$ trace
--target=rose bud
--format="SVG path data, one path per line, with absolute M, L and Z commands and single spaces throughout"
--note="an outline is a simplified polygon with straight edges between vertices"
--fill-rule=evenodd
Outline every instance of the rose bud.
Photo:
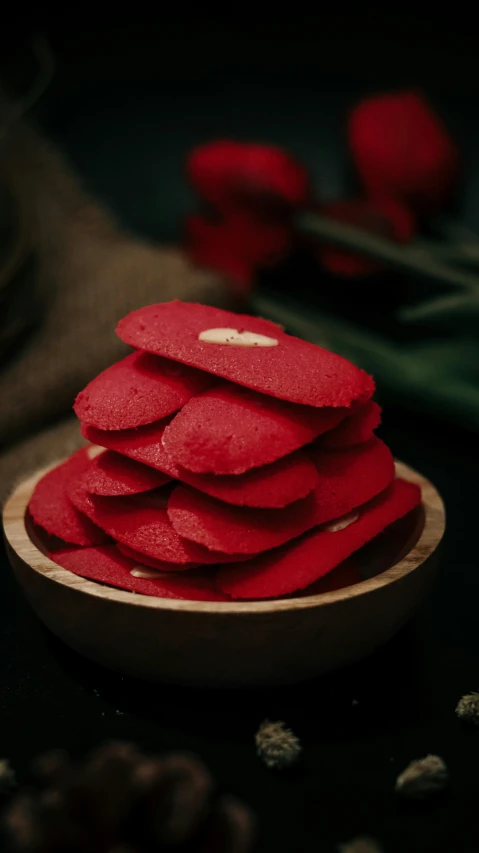
M 429 215 L 440 211 L 450 199 L 455 188 L 459 170 L 459 158 L 457 150 L 442 121 L 422 95 L 408 91 L 395 94 L 387 94 L 362 100 L 350 114 L 348 131 L 349 145 L 358 174 L 368 195 L 378 198 L 394 198 L 421 215 Z

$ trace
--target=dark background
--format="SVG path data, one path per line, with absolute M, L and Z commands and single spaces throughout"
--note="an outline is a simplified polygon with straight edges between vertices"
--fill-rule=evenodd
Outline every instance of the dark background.
M 381 839 L 386 853 L 478 853 L 477 822 L 479 731 L 463 728 L 455 718 L 454 708 L 462 694 L 479 687 L 477 542 L 478 437 L 389 406 L 381 432 L 396 455 L 434 481 L 447 503 L 448 528 L 440 574 L 432 595 L 413 623 L 387 647 L 363 664 L 306 686 L 255 692 L 189 691 L 142 684 L 107 673 L 73 655 L 40 626 L 17 591 L 4 556 L 0 578 L 0 754 L 9 758 L 25 780 L 30 757 L 41 749 L 60 746 L 80 755 L 104 738 L 129 738 L 149 749 L 189 748 L 198 751 L 210 765 L 222 787 L 243 797 L 258 813 L 261 825 L 260 851 L 333 851 L 338 843 L 363 832 Z M 90 189 L 103 199 L 131 229 L 160 241 L 179 238 L 182 216 L 193 204 L 181 172 L 184 155 L 193 144 L 212 137 L 232 135 L 283 144 L 308 163 L 324 198 L 341 194 L 346 180 L 343 132 L 346 109 L 363 93 L 400 86 L 421 85 L 445 116 L 462 149 L 466 175 L 460 201 L 463 218 L 473 225 L 479 214 L 478 60 L 473 22 L 455 11 L 415 14 L 371 4 L 352 11 L 341 3 L 335 12 L 302 13 L 297 5 L 287 14 L 245 6 L 219 13 L 182 4 L 175 11 L 148 17 L 130 8 L 123 18 L 96 21 L 84 10 L 76 16 L 20 10 L 9 31 L 2 29 L 2 61 L 6 77 L 21 90 L 27 87 L 35 71 L 27 37 L 38 28 L 47 33 L 57 59 L 56 78 L 34 113 L 47 133 L 62 146 Z M 444 756 L 452 774 L 449 792 L 433 804 L 413 807 L 399 803 L 393 793 L 395 777 L 410 760 L 431 752 Z M 284 719 L 304 741 L 304 760 L 293 773 L 272 774 L 255 758 L 253 736 L 263 718 Z

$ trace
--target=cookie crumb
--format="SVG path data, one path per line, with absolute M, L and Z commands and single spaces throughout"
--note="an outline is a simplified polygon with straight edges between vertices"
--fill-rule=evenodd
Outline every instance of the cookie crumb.
M 359 837 L 341 845 L 338 847 L 339 853 L 382 853 L 382 849 L 374 839 L 367 837 Z
M 444 760 L 440 757 L 436 755 L 429 755 L 424 758 L 411 762 L 402 773 L 398 776 L 395 788 L 397 793 L 408 798 L 421 799 L 426 796 L 436 793 L 444 789 L 448 780 L 448 771 Z
M 260 726 L 255 736 L 255 740 L 258 756 L 263 760 L 267 767 L 277 769 L 282 769 L 294 763 L 299 758 L 302 748 L 299 738 L 290 729 L 286 727 L 283 721 L 272 722 L 266 719 Z
M 0 793 L 6 793 L 16 786 L 16 775 L 8 760 L 6 759 L 0 759 Z
M 456 708 L 456 714 L 460 719 L 472 724 L 479 725 L 479 692 L 471 692 L 471 693 L 464 695 L 460 700 Z

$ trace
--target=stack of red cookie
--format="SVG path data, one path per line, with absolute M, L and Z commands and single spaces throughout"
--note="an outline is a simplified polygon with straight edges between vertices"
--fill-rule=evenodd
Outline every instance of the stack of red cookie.
M 37 485 L 29 507 L 34 522 L 50 535 L 49 556 L 59 564 L 77 574 L 108 584 L 148 595 L 201 600 L 263 599 L 303 592 L 421 501 L 418 486 L 394 478 L 394 461 L 387 446 L 373 434 L 380 420 L 379 406 L 371 400 L 375 385 L 370 377 L 343 358 L 291 336 L 271 322 L 205 306 L 172 302 L 139 309 L 120 322 L 116 333 L 136 351 L 98 376 L 79 394 L 74 407 L 90 445 L 47 474 Z

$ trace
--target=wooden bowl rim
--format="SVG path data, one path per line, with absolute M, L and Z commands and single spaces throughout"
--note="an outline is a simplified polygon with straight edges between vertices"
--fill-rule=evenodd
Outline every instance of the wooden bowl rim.
M 61 585 L 70 587 L 81 593 L 121 603 L 154 609 L 200 613 L 235 614 L 261 614 L 292 610 L 300 610 L 329 605 L 370 593 L 410 574 L 429 558 L 439 545 L 445 531 L 445 509 L 441 496 L 431 482 L 404 463 L 396 461 L 396 475 L 421 486 L 424 512 L 424 524 L 421 534 L 412 549 L 398 562 L 380 574 L 351 586 L 329 592 L 298 598 L 284 598 L 275 600 L 218 602 L 194 601 L 145 596 L 140 594 L 107 586 L 100 583 L 82 578 L 64 569 L 44 555 L 34 544 L 27 533 L 25 519 L 28 503 L 37 482 L 53 465 L 43 468 L 19 484 L 6 502 L 3 512 L 4 533 L 7 543 L 16 555 L 34 571 Z

